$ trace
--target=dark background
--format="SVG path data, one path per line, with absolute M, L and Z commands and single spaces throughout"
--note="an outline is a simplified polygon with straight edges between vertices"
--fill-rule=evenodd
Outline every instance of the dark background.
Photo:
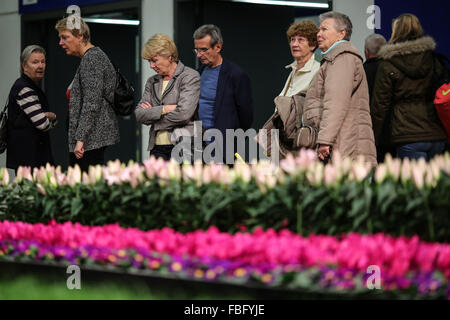
M 374 4 L 379 6 L 381 10 L 381 29 L 375 32 L 381 34 L 389 41 L 392 31 L 392 20 L 404 13 L 411 13 L 417 16 L 420 21 L 425 33 L 433 37 L 437 43 L 436 51 L 450 57 L 450 24 L 449 19 L 450 5 L 450 1 L 446 0 L 412 0 L 404 1 L 382 0 L 374 0 Z

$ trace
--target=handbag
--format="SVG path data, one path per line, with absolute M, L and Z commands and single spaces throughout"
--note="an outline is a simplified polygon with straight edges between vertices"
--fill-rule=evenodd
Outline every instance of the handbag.
M 7 130 L 8 110 L 8 102 L 7 102 L 3 110 L 0 114 L 0 154 L 4 153 L 7 147 Z
M 296 151 L 302 148 L 315 148 L 317 143 L 318 131 L 315 127 L 311 126 L 305 125 L 304 120 L 304 112 L 305 94 L 300 94 L 289 97 L 277 97 L 276 100 L 278 109 L 280 113 L 280 116 L 283 121 L 284 127 L 282 131 L 280 131 L 280 140 L 287 149 L 291 151 Z M 286 111 L 288 102 L 289 102 L 289 111 Z M 288 101 L 285 100 L 288 98 Z M 284 109 L 284 111 L 280 110 Z
M 304 148 L 308 148 L 313 149 L 316 147 L 317 143 L 318 133 L 317 129 L 311 126 L 307 126 L 304 124 L 303 113 L 301 119 L 301 124 L 296 133 L 295 139 L 294 146 L 297 149 Z
M 271 156 L 271 145 L 272 141 L 271 132 L 272 129 L 278 129 L 279 139 L 273 139 L 279 152 L 279 158 L 282 159 L 286 157 L 288 153 L 299 150 L 302 148 L 315 148 L 317 143 L 318 131 L 316 128 L 305 125 L 303 119 L 303 109 L 306 95 L 302 93 L 289 97 L 286 94 L 292 80 L 291 76 L 283 96 L 277 96 L 274 101 L 276 107 L 275 112 L 262 127 L 265 131 L 260 131 L 255 140 L 262 145 L 266 152 L 266 156 Z
M 285 146 L 294 151 L 304 148 L 315 148 L 317 143 L 318 134 L 318 130 L 311 126 L 306 126 L 304 123 L 304 105 L 307 94 L 301 93 L 291 97 L 289 102 L 290 106 L 290 113 L 291 117 L 286 119 L 288 125 L 286 128 L 285 133 L 287 137 L 288 144 Z M 277 105 L 277 108 L 286 109 L 287 102 L 286 98 L 287 91 L 292 81 L 292 74 L 286 89 L 284 93 L 284 97 L 276 97 L 279 98 L 284 98 L 284 100 L 280 100 L 280 106 Z M 295 127 L 291 128 L 294 123 Z
M 118 67 L 110 60 L 115 70 L 116 74 L 116 83 L 114 91 L 114 99 L 112 103 L 111 102 L 112 107 L 117 115 L 122 116 L 127 116 L 134 112 L 135 107 L 134 98 L 134 89 L 132 85 L 128 81 L 121 73 Z

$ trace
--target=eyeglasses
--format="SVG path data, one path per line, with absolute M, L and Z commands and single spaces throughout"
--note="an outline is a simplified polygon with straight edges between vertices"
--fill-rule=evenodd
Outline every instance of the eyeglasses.
M 194 49 L 193 50 L 194 54 L 197 55 L 199 53 L 203 54 L 207 52 L 207 51 L 212 48 L 196 48 Z

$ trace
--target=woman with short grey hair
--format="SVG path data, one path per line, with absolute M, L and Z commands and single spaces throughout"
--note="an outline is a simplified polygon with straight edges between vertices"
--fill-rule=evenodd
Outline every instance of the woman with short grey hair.
M 332 19 L 334 26 L 334 28 L 338 31 L 345 31 L 345 36 L 344 34 L 343 40 L 345 40 L 350 41 L 352 33 L 352 23 L 349 17 L 347 15 L 337 12 L 332 11 L 321 14 L 319 17 L 319 20 L 322 25 L 322 22 L 328 19 Z
M 20 166 L 39 167 L 44 166 L 48 163 L 52 165 L 54 164 L 51 148 L 49 132 L 56 124 L 56 115 L 49 111 L 49 105 L 45 94 L 39 86 L 39 83 L 45 75 L 46 62 L 45 50 L 40 46 L 36 45 L 30 45 L 25 48 L 20 57 L 22 76 L 17 79 L 12 87 L 8 98 L 7 141 L 7 167 L 16 170 Z
M 363 59 L 358 51 L 349 40 L 352 32 L 352 24 L 349 18 L 344 14 L 336 12 L 327 12 L 320 16 L 321 24 L 317 35 L 318 45 L 323 57 L 321 66 L 307 93 L 304 111 L 305 124 L 316 128 L 318 132 L 317 143 L 317 153 L 319 158 L 326 162 L 332 157 L 332 152 L 337 151 L 342 156 L 354 160 L 360 156 L 364 156 L 365 160 L 372 165 L 377 165 L 375 147 L 370 114 L 368 87 L 366 77 L 362 63 Z

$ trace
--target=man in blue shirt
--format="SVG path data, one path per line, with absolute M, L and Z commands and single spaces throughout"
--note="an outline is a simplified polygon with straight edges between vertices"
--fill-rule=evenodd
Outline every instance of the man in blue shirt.
M 251 127 L 253 120 L 252 94 L 251 89 L 250 80 L 246 72 L 238 66 L 222 57 L 221 52 L 223 44 L 223 40 L 220 29 L 214 25 L 203 25 L 196 30 L 193 35 L 195 52 L 202 65 L 199 71 L 201 75 L 201 90 L 199 102 L 198 116 L 202 123 L 203 130 L 213 129 L 217 129 L 222 133 L 223 139 L 223 154 L 224 162 L 230 164 L 230 159 L 234 159 L 236 146 L 234 143 L 234 150 L 228 150 L 228 157 L 226 147 L 226 129 L 234 129 L 232 130 L 240 129 L 246 130 Z M 208 140 L 206 144 L 211 143 Z

